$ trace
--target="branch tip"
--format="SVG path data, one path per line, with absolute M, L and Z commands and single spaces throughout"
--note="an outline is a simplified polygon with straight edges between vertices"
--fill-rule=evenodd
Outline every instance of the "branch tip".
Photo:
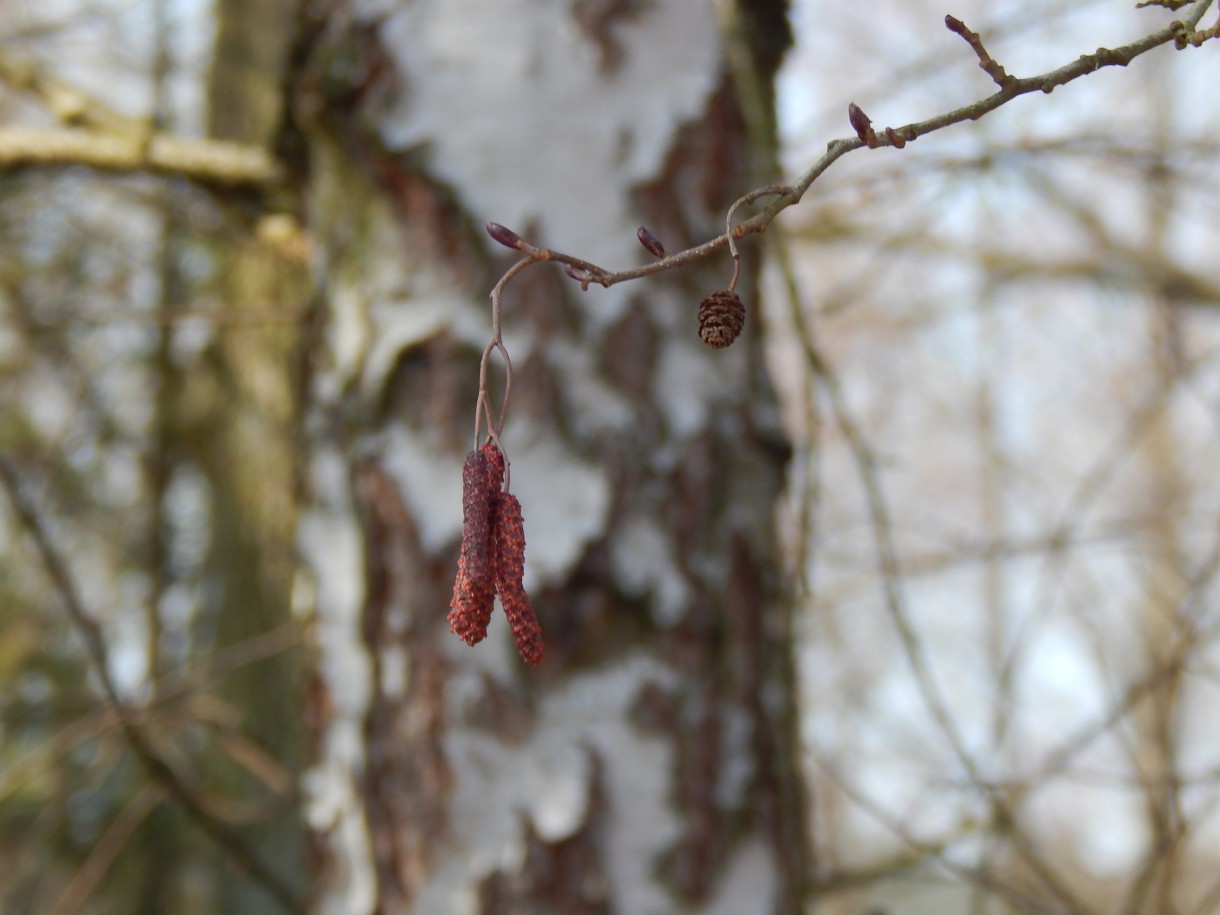
M 643 247 L 651 254 L 657 257 L 665 257 L 665 251 L 664 247 L 660 240 L 646 227 L 642 225 L 637 229 L 637 237 Z
M 963 21 L 946 14 L 945 23 L 947 28 L 964 39 L 971 47 L 978 59 L 980 68 L 984 70 L 1000 88 L 1007 88 L 1014 80 L 986 49 L 978 33 L 968 28 Z
M 860 140 L 864 141 L 871 148 L 875 148 L 877 141 L 875 132 L 870 119 L 853 101 L 848 107 L 849 122 Z
M 485 228 L 490 237 L 501 245 L 518 250 L 522 249 L 523 241 L 519 235 L 512 230 L 498 223 L 490 221 L 486 223 Z

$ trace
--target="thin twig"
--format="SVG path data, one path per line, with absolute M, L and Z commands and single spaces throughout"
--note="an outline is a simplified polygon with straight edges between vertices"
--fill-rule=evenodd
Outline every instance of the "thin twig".
M 968 838 L 975 832 L 967 823 L 948 833 L 939 841 L 927 841 L 918 838 L 886 807 L 858 789 L 827 760 L 814 754 L 812 761 L 843 793 L 845 797 L 884 826 L 895 836 L 912 849 L 912 854 L 933 861 L 947 872 L 968 883 L 981 886 L 1016 906 L 1021 911 L 1046 911 L 1026 888 L 1008 884 L 999 876 L 985 869 L 965 867 L 948 855 L 955 842 Z M 856 871 L 829 875 L 817 881 L 819 891 L 833 891 L 843 884 L 857 882 L 853 877 Z M 901 857 L 891 864 L 905 863 Z
M 614 271 L 562 251 L 531 245 L 512 230 L 493 222 L 485 227 L 494 240 L 525 255 L 500 278 L 492 292 L 492 337 L 484 351 L 480 366 L 480 383 L 475 422 L 475 447 L 478 447 L 482 425 L 486 421 L 489 436 L 503 452 L 499 437 L 506 417 L 511 379 L 511 364 L 500 333 L 502 291 L 510 280 L 532 264 L 551 262 L 562 264 L 568 276 L 579 283 L 584 292 L 594 283 L 604 288 L 682 267 L 710 256 L 727 247 L 734 260 L 734 274 L 728 290 L 734 289 L 740 270 L 736 242 L 747 235 L 765 232 L 780 212 L 800 202 L 813 183 L 841 157 L 859 148 L 903 147 L 919 137 L 967 120 L 977 120 L 1019 96 L 1037 91 L 1046 92 L 1107 66 L 1125 66 L 1142 54 L 1170 42 L 1180 49 L 1188 45 L 1197 46 L 1214 37 L 1220 28 L 1196 31 L 1197 25 L 1214 0 L 1200 0 L 1191 15 L 1137 41 L 1113 49 L 1101 48 L 1057 69 L 1022 79 L 1012 77 L 987 51 L 979 35 L 952 16 L 945 17 L 946 26 L 967 41 L 999 89 L 995 94 L 935 117 L 896 128 L 886 127 L 883 139 L 874 132 L 866 117 L 854 104 L 850 108 L 858 136 L 830 141 L 824 154 L 791 185 L 775 184 L 751 190 L 734 202 L 727 212 L 725 233 L 704 243 L 633 268 Z M 486 385 L 490 356 L 497 349 L 506 361 L 506 391 L 498 418 L 494 418 Z M 734 228 L 733 220 L 736 210 L 765 196 L 778 198 L 761 211 Z
M 163 800 L 165 792 L 161 786 L 155 783 L 147 783 L 127 804 L 115 818 L 100 839 L 95 843 L 86 860 L 64 890 L 50 915 L 67 915 L 81 911 L 89 898 L 110 869 L 139 827 Z
M 1010 78 L 999 91 L 975 102 L 940 115 L 892 129 L 904 144 L 955 124 L 979 119 L 1020 96 L 1036 92 L 1050 93 L 1056 88 L 1109 66 L 1126 66 L 1134 59 L 1162 45 L 1193 46 L 1215 37 L 1216 28 L 1196 32 L 1197 25 L 1212 4 L 1212 0 L 1200 0 L 1197 8 L 1187 17 L 1134 42 L 1113 48 L 1100 48 L 1056 69 L 1026 78 Z M 551 261 L 569 266 L 582 275 L 582 285 L 593 283 L 606 287 L 675 269 L 703 259 L 729 246 L 730 238 L 727 232 L 706 242 L 641 266 L 619 271 L 613 271 L 555 249 L 533 247 L 522 241 L 519 249 L 534 262 Z M 815 181 L 843 156 L 868 145 L 858 137 L 830 140 L 824 154 L 790 185 L 761 188 L 746 195 L 776 195 L 777 199 L 763 210 L 737 226 L 732 235 L 737 239 L 756 233 L 763 233 L 780 212 L 798 203 Z M 895 145 L 891 139 L 878 136 L 876 146 L 881 147 Z
M 922 643 L 908 615 L 902 589 L 902 573 L 885 497 L 878 477 L 872 452 L 863 434 L 847 406 L 845 397 L 836 375 L 810 341 L 805 341 L 804 355 L 812 371 L 827 394 L 834 417 L 852 453 L 867 501 L 886 607 L 897 632 L 902 648 L 928 710 L 948 740 L 957 758 L 972 780 L 982 784 L 982 779 L 930 670 Z
M 1014 80 L 1005 70 L 990 54 L 986 49 L 979 34 L 969 29 L 964 22 L 950 15 L 945 15 L 945 23 L 947 28 L 964 39 L 969 45 L 979 59 L 979 65 L 1002 90 Z
M 210 654 L 203 664 L 185 666 L 170 673 L 154 686 L 150 709 L 165 705 L 203 687 L 207 683 L 243 667 L 298 646 L 303 642 L 299 623 L 290 622 Z M 99 739 L 121 723 L 112 705 L 107 704 L 64 726 L 61 730 L 10 763 L 0 775 L 0 801 L 14 794 L 55 762 L 88 741 Z

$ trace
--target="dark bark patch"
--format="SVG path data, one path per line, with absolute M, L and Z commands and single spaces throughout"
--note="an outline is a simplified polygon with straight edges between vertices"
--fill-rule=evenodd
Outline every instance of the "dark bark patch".
M 353 469 L 353 494 L 365 531 L 367 588 L 361 628 L 372 667 L 373 691 L 365 724 L 366 769 L 363 787 L 368 827 L 384 912 L 408 909 L 431 865 L 431 858 L 448 826 L 448 799 L 454 780 L 443 749 L 445 665 L 434 644 L 435 618 L 426 609 L 444 607 L 448 583 L 439 564 L 425 557 L 416 528 L 392 478 L 373 461 L 365 461 Z M 401 663 L 401 671 L 387 670 L 387 662 Z
M 462 206 L 457 191 L 427 170 L 420 152 L 399 153 L 376 146 L 374 140 L 365 138 L 354 153 L 376 178 L 409 237 L 412 255 L 421 260 L 444 265 L 456 286 L 474 292 L 484 280 L 487 256 L 483 233 L 469 218 Z
M 645 733 L 671 735 L 676 731 L 678 716 L 678 709 L 674 694 L 653 679 L 643 684 L 637 693 L 629 711 L 630 720 Z
M 629 18 L 644 6 L 637 0 L 574 0 L 571 8 L 573 18 L 585 36 L 595 44 L 598 50 L 599 68 L 605 74 L 618 69 L 624 63 L 625 53 L 622 44 L 614 32 L 614 25 L 618 20 Z
M 725 749 L 722 745 L 722 724 L 718 707 L 712 696 L 705 694 L 694 701 L 703 706 L 696 713 L 694 721 L 684 725 L 677 735 L 676 805 L 681 813 L 680 820 L 683 826 L 681 837 L 664 862 L 663 871 L 677 894 L 686 900 L 698 902 L 707 900 L 725 861 L 729 837 L 726 814 L 718 802 L 717 787 L 725 757 Z
M 738 14 L 741 18 L 741 33 L 750 43 L 757 70 L 767 78 L 761 81 L 768 90 L 771 86 L 771 79 L 780 66 L 784 54 L 793 45 L 794 39 L 788 14 L 789 0 L 740 0 L 737 4 Z
M 376 418 L 379 423 L 390 420 L 404 422 L 422 435 L 426 435 L 440 448 L 459 452 L 469 443 L 471 428 L 471 405 L 477 397 L 479 356 L 476 351 L 454 340 L 450 334 L 443 332 L 401 350 L 380 389 Z
M 517 873 L 496 872 L 485 879 L 479 887 L 479 915 L 610 915 L 614 910 L 610 880 L 605 868 L 604 830 L 607 810 L 603 768 L 600 758 L 592 748 L 586 748 L 590 758 L 590 774 L 584 822 L 570 836 L 550 842 L 538 834 L 530 822 L 524 824 L 526 848 L 524 865 Z
M 724 231 L 723 221 L 726 208 L 741 192 L 739 177 L 747 171 L 749 152 L 742 140 L 745 128 L 730 80 L 726 75 L 708 99 L 702 116 L 678 130 L 661 171 L 655 179 L 639 186 L 635 194 L 635 203 L 643 221 L 658 235 L 672 240 L 672 246 L 689 246 Z
M 652 388 L 658 350 L 658 329 L 650 315 L 650 304 L 644 299 L 637 295 L 619 320 L 608 329 L 601 343 L 600 358 L 600 370 L 613 386 L 627 396 L 637 410 L 653 407 L 650 426 L 656 422 L 654 396 Z

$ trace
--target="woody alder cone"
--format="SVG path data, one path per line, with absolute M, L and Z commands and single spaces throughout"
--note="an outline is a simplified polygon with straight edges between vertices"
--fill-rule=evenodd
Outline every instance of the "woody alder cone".
M 733 292 L 726 290 L 720 290 L 710 294 L 701 301 L 698 313 L 698 330 L 700 338 L 707 346 L 717 349 L 727 347 L 739 336 L 745 321 L 745 308 L 739 297 Z

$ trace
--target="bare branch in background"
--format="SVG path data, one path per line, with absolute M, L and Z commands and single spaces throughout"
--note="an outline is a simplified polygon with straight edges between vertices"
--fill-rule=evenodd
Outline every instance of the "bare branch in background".
M 283 178 L 282 168 L 272 156 L 263 150 L 249 145 L 217 140 L 189 140 L 163 133 L 151 133 L 144 137 L 106 133 L 79 128 L 44 128 L 0 127 L 0 167 L 11 168 L 34 166 L 84 166 L 104 171 L 127 172 L 145 171 L 188 178 L 202 183 L 226 186 L 275 184 Z
M 0 53 L 0 80 L 17 90 L 32 94 L 41 100 L 63 126 L 46 128 L 0 127 L 0 168 L 79 165 L 106 171 L 129 172 L 150 171 L 222 186 L 275 184 L 283 179 L 282 166 L 267 151 L 252 145 L 208 139 L 189 139 L 153 129 L 149 121 L 124 115 L 98 99 L 60 79 L 34 63 L 15 60 Z
M 56 591 L 74 625 L 81 635 L 108 703 L 117 715 L 126 740 L 151 778 L 162 786 L 187 815 L 219 848 L 256 881 L 288 912 L 305 912 L 305 903 L 287 883 L 266 864 L 256 850 L 250 847 L 241 835 L 209 813 L 202 802 L 180 778 L 143 728 L 136 714 L 122 698 L 112 675 L 108 648 L 100 628 L 85 606 L 67 563 L 58 550 L 43 519 L 22 491 L 18 476 L 8 459 L 0 456 L 0 481 L 23 528 L 33 542 Z

